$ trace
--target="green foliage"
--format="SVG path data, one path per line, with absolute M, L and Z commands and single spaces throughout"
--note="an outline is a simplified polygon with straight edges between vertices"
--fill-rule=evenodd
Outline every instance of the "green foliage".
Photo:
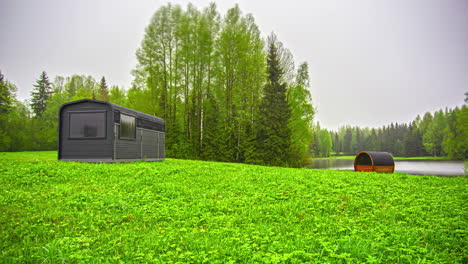
M 15 101 L 16 94 L 16 86 L 15 86 L 5 79 L 4 75 L 3 75 L 0 70 L 0 115 L 1 115 L 6 113 L 12 108 Z
M 114 104 L 122 106 L 126 106 L 127 102 L 126 97 L 126 92 L 125 90 L 120 88 L 117 86 L 112 86 L 110 90 L 109 97 L 109 102 L 113 103 Z
M 6 79 L 0 71 L 0 151 L 27 150 L 30 142 L 28 139 L 28 118 L 29 112 L 26 106 L 16 100 L 16 87 L 8 81 Z
M 221 17 L 213 3 L 201 10 L 190 4 L 184 9 L 177 5 L 168 4 L 156 10 L 145 31 L 145 35 L 136 54 L 138 63 L 132 73 L 135 78 L 131 88 L 127 92 L 113 86 L 110 91 L 104 77 L 97 83 L 91 76 L 75 75 L 66 78 L 57 76 L 53 84 L 49 83 L 44 73 L 39 82 L 44 91 L 34 91 L 32 108 L 37 115 L 33 118 L 26 117 L 32 140 L 29 148 L 33 150 L 55 149 L 57 138 L 57 113 L 59 106 L 65 102 L 88 98 L 107 101 L 164 118 L 166 122 L 166 154 L 171 157 L 298 166 L 302 166 L 309 156 L 308 147 L 312 138 L 311 124 L 314 114 L 308 84 L 308 67 L 305 63 L 300 66 L 296 77 L 293 55 L 275 39 L 278 74 L 278 80 L 268 80 L 267 58 L 261 33 L 251 13 L 244 15 L 237 4 Z M 273 123 L 281 124 L 280 129 L 270 126 L 270 117 Z M 257 136 L 260 131 L 264 131 L 260 145 Z M 4 136 L 5 144 L 10 145 L 11 137 Z M 260 110 L 262 98 L 267 98 Z M 266 91 L 265 86 L 271 87 L 270 91 Z M 40 94 L 44 99 L 36 99 Z
M 104 75 L 101 79 L 99 86 L 98 93 L 98 95 L 96 99 L 103 101 L 109 101 L 109 91 Z
M 36 89 L 32 94 L 35 99 L 39 98 L 36 102 L 31 104 L 18 102 L 15 98 L 14 89 L 10 88 L 10 104 L 7 112 L 0 114 L 0 151 L 50 150 L 54 150 L 57 148 L 58 128 L 58 115 L 59 109 L 64 103 L 85 98 L 91 98 L 99 85 L 91 76 L 75 75 L 68 77 L 57 76 L 52 84 L 49 81 L 47 76 L 44 71 L 37 82 Z M 124 91 L 113 87 L 112 100 L 117 101 L 123 105 L 127 102 Z M 32 116 L 31 111 L 27 105 L 38 106 L 36 115 Z M 7 82 L 3 81 L 7 85 L 11 85 Z
M 396 156 L 417 157 L 432 155 L 434 157 L 442 156 L 449 157 L 453 159 L 466 159 L 468 156 L 468 142 L 466 139 L 468 135 L 468 112 L 465 105 L 460 108 L 440 110 L 435 112 L 434 115 L 428 112 L 422 118 L 418 115 L 414 121 L 409 124 L 393 124 L 376 129 L 372 129 L 346 126 L 341 128 L 339 131 L 331 133 L 335 153 L 342 153 L 353 155 L 360 151 L 366 150 L 373 151 L 384 151 L 389 152 Z
M 441 110 L 435 113 L 432 121 L 428 124 L 423 137 L 423 144 L 427 152 L 432 154 L 434 156 L 438 156 L 442 155 L 442 144 L 446 127 L 446 122 L 444 112 Z
M 0 249 L 0 263 L 260 263 L 466 263 L 467 250 L 466 193 L 468 179 L 463 177 L 449 178 L 396 174 L 383 174 L 265 167 L 241 164 L 167 159 L 163 162 L 138 162 L 115 164 L 92 164 L 56 161 L 57 152 L 26 152 L 22 153 L 0 153 Z
M 308 90 L 309 82 L 308 64 L 304 62 L 299 67 L 296 77 L 296 83 L 287 90 L 287 98 L 291 111 L 291 116 L 289 120 L 288 125 L 291 131 L 291 142 L 289 158 L 289 164 L 294 167 L 299 167 L 303 166 L 309 157 L 309 146 L 313 139 L 312 128 L 312 124 L 315 112 L 312 103 L 310 91 Z
M 418 119 L 416 119 L 408 128 L 408 129 L 405 134 L 403 140 L 404 148 L 403 152 L 405 156 L 414 157 L 424 155 L 425 152 L 423 148 L 422 137 L 420 130 L 418 128 Z
M 204 120 L 204 126 L 209 129 L 204 130 L 205 134 L 203 138 L 203 149 L 202 158 L 206 160 L 220 160 L 222 144 L 222 134 L 218 133 L 223 130 L 223 126 L 221 122 L 221 119 L 218 113 L 220 108 L 214 97 L 209 97 L 204 103 L 204 109 L 206 110 L 206 114 Z
M 30 120 L 28 117 L 30 113 L 26 106 L 19 102 L 15 101 L 15 102 L 11 107 L 8 113 L 0 114 L 0 151 L 12 151 L 31 150 L 32 141 L 30 135 Z
M 132 108 L 162 117 L 166 120 L 167 138 L 166 143 L 168 156 L 197 158 L 244 162 L 250 155 L 253 141 L 249 140 L 255 135 L 257 118 L 262 88 L 265 81 L 265 57 L 260 32 L 252 16 L 248 14 L 244 16 L 238 6 L 229 9 L 222 20 L 213 3 L 206 8 L 200 11 L 190 3 L 185 10 L 177 5 L 168 4 L 157 10 L 146 30 L 145 36 L 137 53 L 138 64 L 133 72 L 135 76 L 134 86 L 129 92 L 128 97 Z
M 270 38 L 270 44 L 266 50 L 260 31 L 251 14 L 243 14 L 237 4 L 224 15 L 218 14 L 216 4 L 212 3 L 204 9 L 198 9 L 190 3 L 185 9 L 177 5 L 168 4 L 156 10 L 147 27 L 142 42 L 136 53 L 138 63 L 132 73 L 135 78 L 129 91 L 112 85 L 110 90 L 103 76 L 99 83 L 90 76 L 78 75 L 67 77 L 57 76 L 52 84 L 43 71 L 32 94 L 31 104 L 15 102 L 15 86 L 8 82 L 0 72 L 0 150 L 7 151 L 32 150 L 51 150 L 57 147 L 57 116 L 59 107 L 66 102 L 87 98 L 103 100 L 164 118 L 166 122 L 166 152 L 169 157 L 225 161 L 300 167 L 312 156 L 328 156 L 331 151 L 352 155 L 361 150 L 387 151 L 399 156 L 448 156 L 459 159 L 467 158 L 467 111 L 464 106 L 461 110 L 439 111 L 434 114 L 428 113 L 422 119 L 418 116 L 411 124 L 392 124 L 376 129 L 372 129 L 346 126 L 334 133 L 312 126 L 315 113 L 311 100 L 308 67 L 307 63 L 300 64 L 296 73 L 292 53 L 275 37 Z M 33 116 L 27 105 L 32 107 Z
M 268 78 L 264 91 L 259 111 L 259 122 L 256 141 L 256 151 L 257 158 L 263 164 L 278 166 L 286 165 L 289 159 L 289 154 L 291 143 L 291 130 L 289 126 L 289 122 L 291 117 L 291 111 L 287 100 L 286 93 L 287 89 L 286 84 L 283 80 L 284 76 L 284 72 L 280 62 L 280 58 L 281 50 L 278 49 L 279 45 L 275 35 L 273 33 L 269 38 L 268 58 L 267 62 Z
M 43 71 L 40 76 L 40 79 L 36 81 L 36 84 L 34 85 L 35 89 L 31 92 L 31 107 L 33 112 L 37 117 L 41 117 L 43 113 L 46 109 L 48 100 L 52 92 L 52 89 L 51 84 L 45 71 Z
M 323 157 L 329 157 L 332 150 L 332 141 L 330 133 L 325 129 L 320 129 L 318 132 L 319 152 L 318 156 Z
M 445 131 L 446 136 L 443 143 L 443 148 L 445 153 L 447 153 L 448 157 L 456 159 L 468 159 L 468 109 L 465 104 L 461 109 L 457 108 L 450 113 L 448 117 L 448 125 Z

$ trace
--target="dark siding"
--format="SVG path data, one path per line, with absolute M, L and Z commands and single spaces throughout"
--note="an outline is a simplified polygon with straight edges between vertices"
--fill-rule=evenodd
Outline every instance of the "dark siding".
M 68 105 L 63 108 L 60 115 L 61 120 L 60 137 L 60 159 L 112 159 L 113 143 L 113 134 L 112 125 L 113 121 L 112 112 L 109 106 L 105 104 L 93 102 L 82 102 L 80 103 Z M 95 110 L 101 111 L 102 110 L 108 111 L 106 113 L 106 139 L 69 139 L 69 111 L 93 111 Z
M 368 151 L 367 153 L 372 156 L 372 159 L 374 163 L 373 165 L 376 166 L 395 166 L 393 158 L 389 153 L 385 152 L 374 152 Z
M 115 152 L 116 150 L 116 156 L 115 154 L 116 159 L 140 159 L 141 157 L 141 148 L 140 144 L 141 136 L 141 130 L 137 129 L 136 133 L 136 140 L 133 140 L 119 139 L 117 134 Z
M 141 129 L 137 129 L 137 136 L 136 140 L 128 140 L 116 138 L 115 150 L 116 152 L 116 159 L 141 159 L 145 158 L 150 159 L 164 159 L 164 133 L 156 131 L 145 130 Z
M 62 158 L 65 159 L 112 159 L 112 144 L 105 144 L 105 142 L 94 140 L 94 142 L 90 142 L 90 140 L 80 140 L 81 142 L 76 142 L 76 139 L 74 143 L 70 141 L 63 145 L 62 146 Z
M 158 151 L 158 147 L 159 141 L 158 143 L 159 136 L 158 134 L 159 132 L 147 130 L 141 130 L 142 134 L 142 157 L 145 158 L 151 158 L 156 159 L 154 158 L 159 158 Z
M 165 159 L 165 133 L 159 133 L 159 158 L 161 159 Z
M 142 128 L 149 130 L 164 132 L 165 130 L 165 124 L 147 120 L 139 118 L 137 118 L 137 127 Z

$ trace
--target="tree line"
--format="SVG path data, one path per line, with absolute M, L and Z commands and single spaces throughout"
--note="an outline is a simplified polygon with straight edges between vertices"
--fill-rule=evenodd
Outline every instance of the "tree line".
M 346 126 L 341 128 L 337 131 L 331 133 L 333 144 L 333 151 L 337 153 L 353 155 L 362 150 L 384 151 L 392 153 L 395 156 L 409 157 L 424 156 L 446 156 L 453 159 L 468 159 L 468 108 L 464 105 L 453 109 L 440 110 L 433 113 L 427 112 L 422 117 L 418 115 L 415 120 L 408 124 L 401 124 L 395 123 L 375 129 Z M 465 102 L 468 102 L 468 94 L 466 94 Z
M 128 90 L 115 86 L 109 86 L 104 76 L 98 81 L 89 76 L 75 75 L 67 77 L 58 76 L 51 82 L 45 72 L 41 72 L 29 101 L 23 102 L 16 101 L 16 88 L 0 72 L 0 151 L 53 150 L 57 147 L 58 108 L 64 103 L 85 98 L 103 100 L 163 118 L 166 122 L 166 153 L 167 157 L 211 160 L 282 166 L 301 167 L 312 157 L 326 157 L 334 153 L 354 154 L 359 150 L 381 150 L 404 156 L 445 155 L 456 158 L 466 157 L 467 111 L 465 107 L 425 115 L 410 124 L 395 124 L 377 129 L 345 127 L 336 132 L 330 132 L 314 122 L 315 111 L 309 89 L 309 72 L 307 63 L 302 63 L 297 66 L 291 53 L 273 33 L 263 39 L 252 15 L 244 15 L 237 5 L 221 17 L 213 3 L 201 10 L 190 4 L 184 9 L 177 5 L 167 4 L 156 11 L 145 31 L 144 38 L 136 53 L 138 63 L 132 72 L 134 81 Z
M 297 69 L 291 52 L 272 34 L 264 41 L 252 15 L 243 15 L 238 6 L 229 9 L 223 17 L 217 12 L 215 4 L 211 4 L 201 11 L 189 4 L 185 10 L 177 5 L 168 4 L 156 11 L 147 28 L 141 45 L 137 52 L 138 65 L 133 72 L 135 79 L 131 91 L 138 97 L 133 100 L 129 97 L 130 105 L 135 109 L 162 117 L 166 120 L 166 150 L 168 155 L 175 157 L 287 166 L 300 166 L 309 156 L 309 147 L 312 137 L 311 124 L 315 113 L 311 103 L 311 96 L 308 88 L 309 82 L 308 67 L 306 63 L 301 63 Z
M 22 102 L 16 99 L 16 93 L 17 89 L 0 71 L 0 151 L 54 150 L 57 148 L 58 130 L 58 112 L 61 105 L 67 102 L 87 98 L 121 103 L 125 101 L 125 90 L 116 86 L 109 88 L 103 76 L 99 82 L 90 76 L 78 75 L 67 77 L 57 76 L 52 83 L 44 70 L 40 75 L 34 87 L 29 100 Z
M 297 68 L 291 53 L 273 33 L 264 40 L 251 14 L 243 15 L 238 6 L 229 9 L 223 17 L 219 14 L 214 3 L 201 11 L 190 4 L 184 9 L 177 5 L 167 4 L 156 11 L 146 29 L 144 38 L 136 53 L 138 63 L 133 71 L 134 79 L 131 88 L 127 90 L 114 86 L 109 89 L 103 76 L 100 83 L 89 76 L 74 75 L 69 77 L 57 76 L 52 83 L 44 71 L 38 79 L 29 102 L 22 103 L 15 100 L 15 87 L 2 76 L 2 88 L 8 100 L 0 121 L 2 137 L 0 150 L 7 151 L 56 149 L 57 136 L 57 112 L 63 103 L 84 98 L 93 98 L 110 102 L 160 117 L 166 120 L 166 152 L 169 157 L 241 162 L 279 166 L 302 166 L 310 156 L 310 145 L 314 137 L 313 120 L 315 111 L 310 100 L 308 63 L 301 63 Z

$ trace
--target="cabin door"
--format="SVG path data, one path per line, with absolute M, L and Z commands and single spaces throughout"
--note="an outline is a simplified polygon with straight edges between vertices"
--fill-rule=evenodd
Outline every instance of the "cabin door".
M 158 158 L 158 148 L 159 144 L 158 139 L 158 133 L 157 131 L 145 130 L 141 130 L 141 136 L 140 140 L 141 144 L 140 148 L 141 152 L 141 158 L 144 159 L 154 159 Z

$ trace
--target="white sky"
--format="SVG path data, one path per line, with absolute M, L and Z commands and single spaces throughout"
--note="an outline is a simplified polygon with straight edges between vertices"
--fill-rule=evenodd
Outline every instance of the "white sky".
M 265 37 L 273 30 L 294 55 L 296 63 L 308 61 L 311 75 L 311 90 L 317 110 L 316 121 L 320 121 L 322 127 L 333 129 L 345 124 L 374 127 L 396 122 L 410 122 L 416 115 L 446 107 L 461 106 L 468 88 L 468 0 L 366 0 L 343 1 L 333 0 L 300 0 L 278 1 L 242 0 L 233 1 L 215 1 L 221 14 L 238 2 L 243 13 L 252 13 Z M 82 0 L 78 1 L 66 0 L 0 0 L 0 69 L 7 79 L 18 86 L 18 99 L 27 99 L 40 72 L 45 70 L 52 81 L 56 75 L 67 76 L 74 74 L 92 75 L 97 81 L 104 75 L 109 84 L 129 88 L 132 80 L 130 72 L 136 64 L 135 52 L 143 37 L 145 28 L 154 12 L 168 1 Z M 190 1 L 200 9 L 206 7 L 210 1 Z M 185 7 L 189 1 L 171 1 Z

